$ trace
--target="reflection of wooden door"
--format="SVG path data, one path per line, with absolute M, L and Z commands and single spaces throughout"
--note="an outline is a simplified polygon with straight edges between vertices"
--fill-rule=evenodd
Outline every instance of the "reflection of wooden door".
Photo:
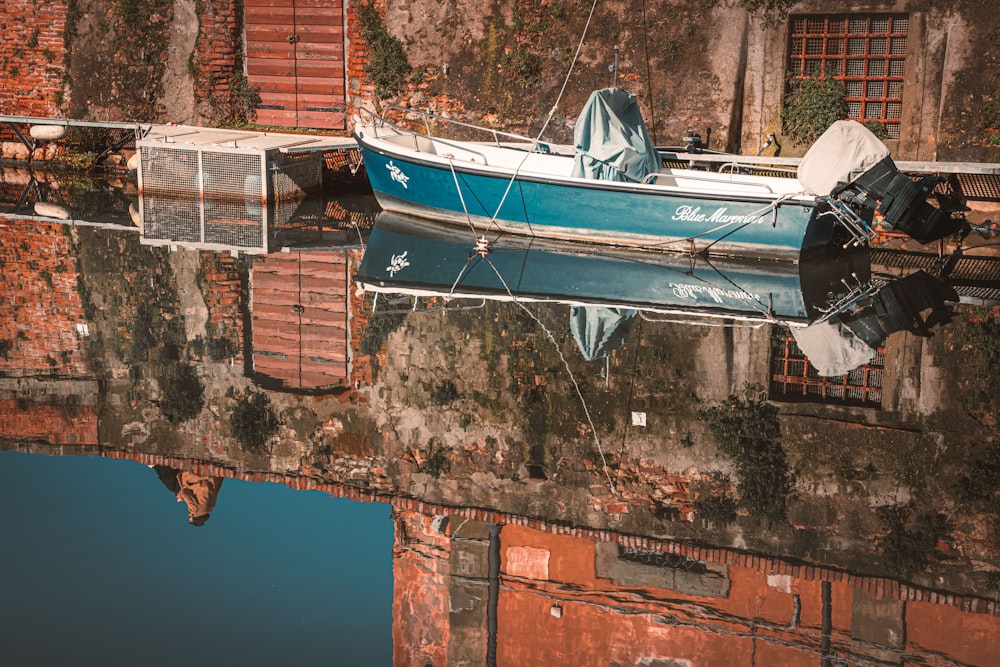
M 343 129 L 345 125 L 344 21 L 342 0 L 245 0 L 245 16 L 247 72 L 250 85 L 259 89 L 260 101 L 255 122 L 266 125 L 334 129 Z
M 349 375 L 348 304 L 349 281 L 347 274 L 347 253 L 342 251 L 313 251 L 271 254 L 254 264 L 251 282 L 252 310 L 252 363 L 255 374 L 280 382 L 286 388 L 311 391 L 330 390 L 345 386 Z

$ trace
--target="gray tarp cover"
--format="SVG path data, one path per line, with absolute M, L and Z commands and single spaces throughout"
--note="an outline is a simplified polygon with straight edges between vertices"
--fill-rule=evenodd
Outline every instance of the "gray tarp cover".
M 836 377 L 841 376 L 858 367 L 871 361 L 874 356 L 875 350 L 857 336 L 845 325 L 837 321 L 814 324 L 804 328 L 793 328 L 792 332 L 797 344 L 814 368 L 824 377 Z
M 570 324 L 573 335 L 585 359 L 589 361 L 609 356 L 616 349 L 624 345 L 633 321 L 637 314 L 636 309 L 614 308 L 599 306 L 573 306 L 570 313 Z
M 660 158 L 650 138 L 634 95 L 622 89 L 610 88 L 593 92 L 580 115 L 574 130 L 574 140 L 577 153 L 571 176 L 605 180 L 641 182 L 648 174 L 659 172 Z
M 860 123 L 855 121 L 841 120 L 834 123 L 817 140 L 802 159 L 798 168 L 798 179 L 805 191 L 815 195 L 827 196 L 845 187 L 866 171 L 889 155 L 889 150 L 875 135 Z

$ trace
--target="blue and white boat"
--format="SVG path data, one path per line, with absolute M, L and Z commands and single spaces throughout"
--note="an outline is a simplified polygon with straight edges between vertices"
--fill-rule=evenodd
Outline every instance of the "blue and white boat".
M 467 228 L 480 239 L 510 233 L 541 238 L 696 254 L 801 262 L 851 244 L 867 244 L 876 208 L 888 224 L 913 231 L 921 243 L 956 232 L 964 222 L 960 215 L 963 202 L 949 201 L 933 207 L 929 201 L 937 181 L 916 183 L 896 170 L 885 146 L 859 123 L 845 120 L 834 125 L 803 158 L 796 178 L 663 167 L 660 153 L 653 146 L 632 93 L 614 88 L 594 92 L 575 126 L 575 146 L 557 145 L 441 119 L 409 110 L 399 112 L 425 126 L 420 133 L 371 113 L 357 119 L 354 132 L 375 197 L 384 210 L 431 218 Z M 489 141 L 454 140 L 431 133 L 430 127 L 455 126 L 468 136 L 477 131 L 489 132 Z

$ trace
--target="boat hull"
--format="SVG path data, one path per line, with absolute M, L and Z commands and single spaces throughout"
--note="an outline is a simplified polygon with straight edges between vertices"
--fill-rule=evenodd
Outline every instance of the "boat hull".
M 444 160 L 439 156 L 404 150 L 394 150 L 395 146 L 366 141 L 364 132 L 357 134 L 369 181 L 382 209 L 429 218 L 470 228 L 475 235 L 499 231 L 539 237 L 685 253 L 798 261 L 823 253 L 840 242 L 832 216 L 823 216 L 823 202 L 790 198 L 774 203 L 774 197 L 718 194 L 707 195 L 679 192 L 648 184 L 635 184 L 564 177 L 548 177 L 527 173 L 512 177 L 512 171 Z

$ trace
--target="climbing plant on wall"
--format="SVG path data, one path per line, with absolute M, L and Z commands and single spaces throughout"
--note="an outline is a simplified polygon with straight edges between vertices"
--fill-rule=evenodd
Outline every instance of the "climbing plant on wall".
M 836 121 L 847 117 L 848 109 L 845 100 L 845 88 L 844 83 L 829 76 L 802 77 L 793 74 L 788 77 L 788 91 L 785 97 L 781 115 L 785 134 L 794 141 L 801 144 L 809 144 L 813 142 Z
M 358 18 L 362 28 L 364 39 L 368 47 L 368 60 L 363 70 L 373 86 L 376 99 L 382 99 L 394 96 L 401 91 L 412 70 L 400 40 L 388 33 L 376 9 L 370 4 L 363 4 L 358 7 Z

